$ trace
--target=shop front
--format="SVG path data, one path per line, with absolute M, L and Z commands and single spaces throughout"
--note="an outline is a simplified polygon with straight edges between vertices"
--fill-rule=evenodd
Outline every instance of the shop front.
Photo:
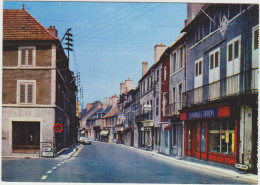
M 182 111 L 180 115 L 180 119 L 185 122 L 185 155 L 197 158 L 221 163 L 234 166 L 237 162 L 238 157 L 237 156 L 238 121 L 235 117 L 234 112 L 232 112 L 229 104 L 222 105 L 218 105 L 205 107 L 200 107 L 199 109 L 195 109 Z
M 153 150 L 153 121 L 143 121 L 143 140 L 144 140 L 143 144 L 144 144 L 146 149 L 149 150 Z
M 109 128 L 101 130 L 100 134 L 101 140 L 100 141 L 104 142 L 108 142 L 109 138 Z

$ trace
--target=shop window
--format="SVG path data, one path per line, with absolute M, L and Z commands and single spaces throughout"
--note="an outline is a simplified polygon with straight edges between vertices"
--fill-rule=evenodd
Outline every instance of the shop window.
M 235 142 L 235 135 L 234 124 L 232 124 L 228 121 L 223 121 L 225 120 L 219 121 L 217 121 L 213 120 L 215 121 L 210 121 L 209 126 L 209 152 L 226 154 L 230 155 L 234 155 L 234 151 L 235 145 L 234 140 Z
M 205 124 L 203 124 L 205 123 L 201 124 L 201 152 L 205 152 L 205 138 L 206 140 L 205 136 L 206 138 L 205 132 L 206 134 L 205 129 Z
M 187 149 L 190 150 L 191 150 L 191 124 L 189 124 L 187 125 L 188 129 L 188 144 Z
M 165 132 L 164 133 L 164 138 L 165 144 L 165 148 L 168 148 L 168 131 L 167 131 Z
M 200 136 L 199 132 L 200 134 L 199 129 L 199 123 L 197 123 L 196 128 L 196 151 L 199 151 L 200 149 L 200 145 L 199 147 L 200 141 Z
M 146 135 L 145 139 L 146 143 L 144 144 L 147 146 L 151 146 L 151 137 L 150 139 L 151 135 L 151 133 L 152 132 L 149 131 L 145 132 L 145 137 Z

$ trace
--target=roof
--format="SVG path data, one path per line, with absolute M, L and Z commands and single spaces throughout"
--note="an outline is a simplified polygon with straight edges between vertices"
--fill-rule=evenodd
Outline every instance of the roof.
M 25 40 L 60 40 L 55 36 L 53 35 L 43 26 L 30 14 L 25 10 L 24 9 L 20 10 L 15 9 L 4 9 L 3 12 L 3 39 L 4 41 Z
M 104 117 L 104 118 L 116 116 L 118 112 L 118 107 L 116 106 L 110 110 Z

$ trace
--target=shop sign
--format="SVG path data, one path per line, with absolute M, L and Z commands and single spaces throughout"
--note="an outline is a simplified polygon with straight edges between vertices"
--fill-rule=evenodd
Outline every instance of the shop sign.
M 151 131 L 153 129 L 150 127 L 144 127 L 144 130 L 147 131 Z
M 239 169 L 248 170 L 248 166 L 243 164 L 239 164 L 237 163 L 236 162 L 235 167 Z
M 187 117 L 188 121 L 190 119 L 192 119 L 206 118 L 217 117 L 218 115 L 218 110 L 217 108 L 213 108 L 211 109 L 207 109 L 196 111 L 191 112 L 187 112 Z
M 53 157 L 53 152 L 42 152 L 42 156 L 45 157 Z

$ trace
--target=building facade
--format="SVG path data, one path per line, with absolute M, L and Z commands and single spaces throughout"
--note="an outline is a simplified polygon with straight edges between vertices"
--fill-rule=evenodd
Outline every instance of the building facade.
M 77 126 L 75 112 L 75 99 L 77 88 L 74 82 L 75 78 L 68 66 L 68 60 L 57 37 L 57 31 L 55 27 L 45 28 L 32 16 L 25 10 L 4 10 L 3 23 L 3 80 L 2 119 L 3 128 L 2 133 L 2 152 L 3 156 L 28 156 L 32 155 L 52 157 L 64 148 L 76 142 Z M 61 123 L 64 129 L 59 133 L 55 133 L 53 128 L 55 123 Z
M 256 169 L 257 159 L 257 152 L 256 148 L 258 135 L 257 130 L 257 120 L 258 72 L 259 58 L 258 54 L 259 20 L 259 6 L 246 4 L 206 4 L 182 31 L 187 33 L 187 56 L 186 91 L 183 97 L 184 106 L 181 112 L 180 119 L 185 122 L 185 155 L 230 165 L 243 165 L 251 169 Z

